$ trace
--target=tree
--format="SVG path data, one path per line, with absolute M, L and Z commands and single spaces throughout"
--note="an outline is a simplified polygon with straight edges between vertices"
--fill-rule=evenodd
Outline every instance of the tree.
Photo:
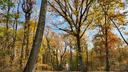
M 32 49 L 27 63 L 25 68 L 23 72 L 32 72 L 32 71 L 34 67 L 35 62 L 36 64 L 36 58 L 37 60 L 39 50 L 41 43 L 42 39 L 45 26 L 45 20 L 46 10 L 47 4 L 47 0 L 42 0 L 41 5 L 39 19 L 37 28 L 35 38 L 33 42 Z
M 94 0 L 83 0 L 77 1 L 79 0 L 72 0 L 74 1 L 70 0 L 54 0 L 51 2 L 49 1 L 50 6 L 55 10 L 53 11 L 55 11 L 65 19 L 68 23 L 66 28 L 62 28 L 58 27 L 59 29 L 66 32 L 71 35 L 73 35 L 76 39 L 77 48 L 78 58 L 78 64 L 79 70 L 84 71 L 88 71 L 84 69 L 86 68 L 85 67 L 83 62 L 82 55 L 81 42 L 80 42 L 82 37 L 87 29 L 90 25 L 92 21 L 91 20 L 93 19 L 90 19 L 90 21 L 88 21 L 89 11 L 91 5 L 93 1 Z
M 127 30 L 128 26 L 127 24 L 128 22 L 127 16 L 128 16 L 127 8 L 127 4 L 125 0 L 47 0 L 43 0 L 41 8 L 41 10 L 38 4 L 39 2 L 40 4 L 42 0 L 0 0 L 0 72 L 22 72 L 24 67 L 24 72 L 28 72 L 51 71 L 79 71 L 83 72 L 94 71 L 118 71 L 123 72 L 128 71 L 128 34 Z M 38 16 L 38 11 L 40 11 L 40 16 Z M 45 2 L 48 1 L 49 3 Z M 48 8 L 48 10 L 45 9 Z
M 26 56 L 30 55 L 29 54 L 29 50 L 28 52 L 29 48 L 28 50 L 29 46 L 29 39 L 30 25 L 30 20 L 33 6 L 33 1 L 29 0 L 23 0 L 22 9 L 25 14 L 25 18 L 24 31 L 24 35 L 22 45 L 21 54 L 21 58 L 20 62 L 21 68 L 21 70 L 23 66 L 22 63 L 23 58 L 28 58 Z
M 106 48 L 104 44 L 105 43 L 104 34 L 101 34 L 103 33 L 99 31 L 95 36 L 94 40 L 93 38 L 94 48 L 94 52 L 96 53 L 95 57 L 96 59 L 94 60 L 98 60 L 100 61 L 96 63 L 98 64 L 94 64 L 96 65 L 96 69 L 99 69 L 99 67 L 101 71 L 102 70 L 104 69 L 100 67 L 105 67 L 103 63 L 105 62 L 105 56 L 106 58 L 105 51 L 106 53 Z M 118 47 L 117 45 L 120 44 L 120 40 L 118 36 L 115 34 L 114 34 L 110 31 L 108 31 L 108 42 L 109 56 L 109 66 L 113 65 L 111 64 L 113 59 L 117 57 L 116 56 L 114 52 L 114 50 L 115 52 Z M 111 68 L 110 68 L 110 70 L 115 70 Z
M 109 49 L 108 42 L 109 44 L 108 39 L 108 32 L 112 30 L 114 28 L 112 24 L 114 23 L 110 21 L 110 18 L 117 19 L 118 21 L 118 23 L 124 23 L 124 18 L 125 20 L 124 16 L 125 18 L 125 14 L 121 14 L 120 12 L 115 12 L 115 6 L 114 5 L 118 6 L 117 7 L 117 9 L 122 9 L 124 6 L 122 2 L 120 1 L 122 0 L 113 0 L 115 1 L 112 0 L 108 1 L 106 0 L 102 1 L 100 0 L 95 2 L 98 4 L 96 4 L 98 7 L 100 11 L 101 9 L 101 12 L 97 12 L 99 15 L 95 21 L 96 21 L 96 22 L 99 26 L 100 27 L 101 27 L 104 39 L 105 39 L 105 43 L 104 43 L 106 50 L 105 49 L 106 53 L 106 57 L 105 55 L 106 59 L 106 69 L 104 70 L 109 71 L 110 67 L 109 62 Z M 125 40 L 124 37 L 123 39 Z

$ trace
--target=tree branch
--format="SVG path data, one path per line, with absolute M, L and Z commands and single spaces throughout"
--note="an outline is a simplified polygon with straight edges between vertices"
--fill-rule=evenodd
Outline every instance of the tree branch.
M 112 20 L 112 22 L 117 29 L 122 38 L 127 45 L 128 45 L 128 43 L 121 32 L 119 28 L 114 21 L 110 18 L 109 18 L 111 22 Z

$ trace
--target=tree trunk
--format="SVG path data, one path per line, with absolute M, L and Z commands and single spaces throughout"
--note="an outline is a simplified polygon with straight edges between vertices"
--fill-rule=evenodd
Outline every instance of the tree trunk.
M 29 54 L 29 31 L 30 33 L 29 29 L 30 25 L 30 20 L 32 8 L 33 6 L 30 4 L 31 2 L 32 1 L 24 0 L 22 6 L 23 11 L 25 14 L 25 21 L 24 30 L 24 34 L 22 44 L 21 54 L 20 59 L 21 57 L 20 62 L 20 67 L 22 71 L 23 65 L 23 60 L 28 58 Z
M 73 61 L 72 63 L 73 59 L 73 55 L 72 50 L 72 46 L 70 44 L 70 63 L 69 67 L 70 65 L 69 71 L 73 70 L 72 69 L 73 64 L 72 66 Z
M 29 46 L 29 30 L 30 22 L 29 24 L 30 18 L 31 13 L 25 13 L 25 20 L 24 33 L 23 41 L 22 45 L 21 54 L 21 61 L 20 62 L 21 66 L 20 66 L 22 70 L 23 64 L 22 66 L 23 61 L 22 60 L 26 58 L 27 59 L 29 55 L 28 47 L 29 49 L 28 44 Z
M 88 48 L 86 46 L 86 71 L 88 71 Z
M 78 66 L 80 70 L 80 71 L 85 72 L 86 72 L 83 61 L 82 57 L 82 53 L 80 43 L 80 36 L 79 33 L 76 37 L 77 41 L 77 45 L 78 53 Z
M 105 45 L 106 55 L 105 60 L 106 58 L 106 71 L 109 71 L 110 68 L 109 63 L 109 55 L 108 42 L 108 29 L 107 20 L 106 11 L 105 13 Z
M 33 69 L 35 64 L 38 57 L 39 48 L 40 48 L 43 36 L 45 26 L 45 22 L 46 12 L 47 0 L 42 0 L 40 11 L 39 19 L 37 28 L 35 38 L 33 42 L 32 49 L 27 63 L 25 68 L 23 72 L 32 72 Z
M 91 55 L 91 62 L 90 67 L 91 65 L 91 71 L 93 71 L 93 50 L 92 48 Z

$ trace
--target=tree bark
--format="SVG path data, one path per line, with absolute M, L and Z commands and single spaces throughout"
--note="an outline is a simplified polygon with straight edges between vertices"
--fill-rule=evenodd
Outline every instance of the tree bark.
M 40 48 L 43 36 L 45 26 L 45 22 L 46 12 L 47 0 L 42 0 L 40 11 L 39 19 L 37 28 L 35 38 L 33 42 L 32 49 L 27 63 L 25 68 L 23 72 L 32 72 L 33 69 L 35 64 L 38 57 L 39 49 Z

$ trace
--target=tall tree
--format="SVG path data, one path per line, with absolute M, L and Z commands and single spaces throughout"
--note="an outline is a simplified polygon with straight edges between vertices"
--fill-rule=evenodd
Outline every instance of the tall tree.
M 95 15 L 96 13 L 98 17 L 96 19 L 97 22 L 95 23 L 98 24 L 99 27 L 101 27 L 103 35 L 104 35 L 105 43 L 104 42 L 105 47 L 105 51 L 106 55 L 105 54 L 106 60 L 106 69 L 104 70 L 109 71 L 110 69 L 109 54 L 109 49 L 108 42 L 109 44 L 108 39 L 108 32 L 112 30 L 114 28 L 112 24 L 114 23 L 112 22 L 111 22 L 110 18 L 112 18 L 118 20 L 117 22 L 120 23 L 124 23 L 124 18 L 125 20 L 124 16 L 125 18 L 125 14 L 122 13 L 122 14 L 118 11 L 116 12 L 115 10 L 118 9 L 116 10 L 122 9 L 124 6 L 122 2 L 120 1 L 122 0 L 108 0 L 110 1 L 106 0 L 102 1 L 103 0 L 97 0 L 96 2 L 97 4 L 95 5 L 98 5 L 94 7 L 97 7 L 98 6 L 99 9 L 97 9 L 102 11 L 95 13 Z M 115 9 L 115 5 L 116 5 L 116 9 Z
M 54 0 L 51 2 L 49 1 L 50 6 L 55 10 L 53 11 L 55 11 L 60 15 L 68 22 L 67 27 L 68 28 L 62 28 L 58 27 L 59 29 L 66 32 L 71 35 L 73 35 L 76 39 L 77 48 L 78 58 L 78 64 L 79 70 L 84 71 L 88 71 L 86 70 L 85 69 L 85 68 L 82 57 L 81 41 L 81 39 L 83 36 L 85 32 L 90 25 L 91 24 L 90 21 L 87 20 L 89 12 L 90 7 L 93 1 L 94 0 L 79 0 L 81 1 L 75 0 Z M 90 20 L 92 20 L 91 18 Z
M 34 63 L 35 65 L 38 55 L 39 49 L 41 44 L 44 31 L 45 25 L 46 9 L 47 7 L 47 0 L 42 0 L 41 5 L 40 11 L 38 24 L 36 32 L 35 38 L 33 42 L 32 49 L 27 63 L 25 68 L 23 72 L 32 72 L 32 71 L 34 67 Z
M 21 68 L 21 70 L 23 66 L 22 63 L 23 58 L 26 58 L 24 57 L 29 55 L 28 47 L 29 48 L 28 46 L 29 44 L 29 34 L 30 30 L 29 32 L 30 23 L 29 20 L 30 22 L 31 12 L 32 14 L 33 2 L 30 0 L 23 0 L 22 8 L 24 13 L 25 13 L 25 18 L 24 31 L 24 35 L 22 45 L 21 54 L 21 58 L 20 62 Z M 26 52 L 26 53 L 25 54 L 25 52 Z

